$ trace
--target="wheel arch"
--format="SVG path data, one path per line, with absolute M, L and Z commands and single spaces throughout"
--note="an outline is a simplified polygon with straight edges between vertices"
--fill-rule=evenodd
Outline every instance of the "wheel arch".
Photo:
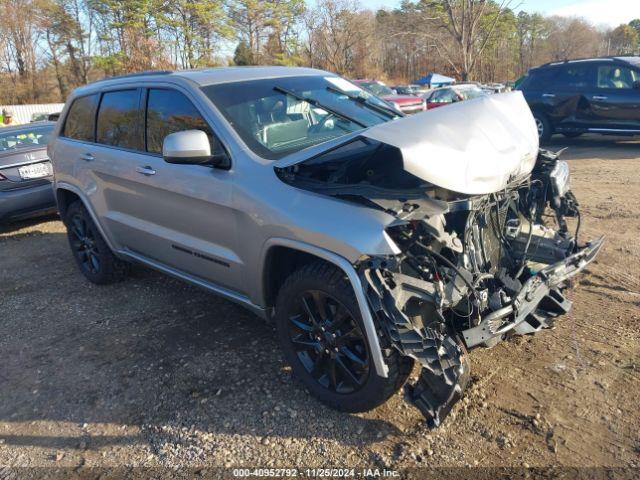
M 59 213 L 62 220 L 65 221 L 66 216 L 69 205 L 76 201 L 82 201 L 80 196 L 75 192 L 69 189 L 65 188 L 57 188 L 55 193 L 55 197 Z
M 111 250 L 117 255 L 117 250 L 115 249 L 110 237 L 106 233 L 98 219 L 93 208 L 81 190 L 75 186 L 67 183 L 57 183 L 55 186 L 55 197 L 59 213 L 64 224 L 65 218 L 68 207 L 72 203 L 76 201 L 82 202 L 98 229 L 100 234 L 103 238 Z
M 363 287 L 359 277 L 353 266 L 347 259 L 327 250 L 308 244 L 283 238 L 272 238 L 266 242 L 263 251 L 261 269 L 261 288 L 260 295 L 265 306 L 269 309 L 274 306 L 278 291 L 289 274 L 308 262 L 323 261 L 333 265 L 342 270 L 354 291 L 363 321 L 377 374 L 386 378 L 388 374 L 388 368 L 383 357 L 374 321 L 365 296 Z

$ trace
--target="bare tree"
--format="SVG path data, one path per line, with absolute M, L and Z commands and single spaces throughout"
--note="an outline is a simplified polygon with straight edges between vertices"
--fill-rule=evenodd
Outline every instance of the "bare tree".
M 374 43 L 375 19 L 371 12 L 360 12 L 358 2 L 349 0 L 319 0 L 315 8 L 308 11 L 305 17 L 305 24 L 307 28 L 308 43 L 307 47 L 308 61 L 312 65 L 330 70 L 347 76 L 363 76 L 371 70 L 374 63 L 375 49 Z
M 428 1 L 422 0 L 421 4 L 429 8 L 429 12 L 435 17 L 433 21 L 442 30 L 449 34 L 444 36 L 431 36 L 438 46 L 438 51 L 450 64 L 463 81 L 468 80 L 489 42 L 493 37 L 496 28 L 501 17 L 511 4 L 511 0 L 503 0 L 499 3 L 489 0 L 444 0 Z

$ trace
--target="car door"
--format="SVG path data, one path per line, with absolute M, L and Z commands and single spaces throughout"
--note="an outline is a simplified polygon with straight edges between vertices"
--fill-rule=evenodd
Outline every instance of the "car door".
M 590 111 L 591 121 L 590 128 L 594 131 L 600 131 L 604 132 L 613 131 L 635 133 L 640 131 L 640 71 L 629 66 L 609 63 L 603 63 L 596 66 L 597 71 L 596 76 L 597 80 L 595 89 L 590 97 Z
M 126 166 L 117 177 L 117 184 L 105 195 L 110 211 L 108 221 L 125 249 L 148 260 L 182 273 L 241 292 L 241 262 L 236 252 L 236 217 L 231 205 L 233 170 L 201 165 L 178 165 L 165 162 L 162 157 L 162 144 L 166 136 L 177 131 L 196 129 L 205 131 L 209 136 L 213 151 L 221 149 L 221 144 L 186 92 L 164 87 L 144 89 L 141 96 L 143 119 L 141 123 L 144 141 L 143 151 L 128 156 Z M 98 132 L 100 128 L 100 112 L 98 118 Z
M 589 98 L 593 93 L 595 86 L 595 72 L 592 64 L 587 62 L 570 62 L 556 67 L 558 72 L 550 83 L 549 87 L 543 91 L 541 96 L 550 120 L 557 131 L 563 131 L 582 130 L 590 125 Z

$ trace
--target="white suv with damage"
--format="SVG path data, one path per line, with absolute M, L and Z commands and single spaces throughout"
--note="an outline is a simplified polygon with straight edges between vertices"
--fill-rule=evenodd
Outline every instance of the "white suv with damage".
M 87 279 L 100 285 L 125 278 L 130 262 L 143 264 L 226 297 L 273 321 L 285 356 L 297 377 L 322 401 L 345 412 L 365 411 L 381 404 L 405 384 L 415 361 L 423 368 L 416 384 L 406 386 L 408 397 L 434 426 L 439 425 L 457 399 L 462 395 L 469 376 L 468 348 L 492 345 L 509 335 L 533 333 L 549 326 L 572 306 L 563 293 L 570 279 L 597 255 L 603 239 L 581 245 L 565 219 L 578 216 L 577 203 L 569 188 L 569 167 L 553 153 L 539 150 L 536 124 L 520 92 L 484 97 L 407 117 L 340 76 L 313 69 L 258 67 L 146 73 L 103 80 L 76 90 L 68 100 L 48 150 L 54 166 L 56 196 L 75 260 Z

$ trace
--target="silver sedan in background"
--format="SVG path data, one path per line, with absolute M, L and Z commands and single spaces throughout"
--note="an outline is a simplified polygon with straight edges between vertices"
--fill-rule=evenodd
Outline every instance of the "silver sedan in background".
M 38 122 L 23 125 L 0 128 L 0 222 L 20 219 L 56 211 L 55 201 L 52 188 L 53 173 L 51 163 L 47 155 L 46 147 L 54 127 L 55 122 Z

